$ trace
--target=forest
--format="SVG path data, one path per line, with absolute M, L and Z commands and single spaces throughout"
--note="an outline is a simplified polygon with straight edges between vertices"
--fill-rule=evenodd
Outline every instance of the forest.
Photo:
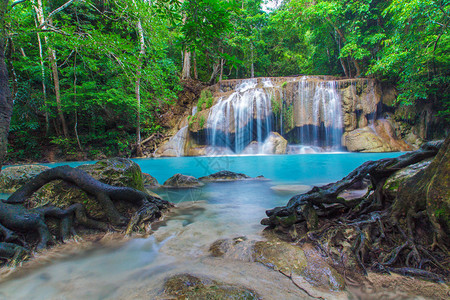
M 450 38 L 448 31 L 450 20 L 450 3 L 445 0 L 411 0 L 406 2 L 398 0 L 293 0 L 273 1 L 251 0 L 53 0 L 1 0 L 0 57 L 8 71 L 8 85 L 2 84 L 2 106 L 10 90 L 14 105 L 10 123 L 7 162 L 42 160 L 42 152 L 49 148 L 55 148 L 67 158 L 94 159 L 103 157 L 139 155 L 139 151 L 133 152 L 140 141 L 154 133 L 166 131 L 163 114 L 172 108 L 187 82 L 200 81 L 207 85 L 226 79 L 301 75 L 333 75 L 345 78 L 370 77 L 395 86 L 398 92 L 397 105 L 413 105 L 420 101 L 430 102 L 438 107 L 439 115 L 448 121 L 450 117 L 449 83 L 450 79 Z M 2 148 L 8 131 L 9 115 L 2 119 Z

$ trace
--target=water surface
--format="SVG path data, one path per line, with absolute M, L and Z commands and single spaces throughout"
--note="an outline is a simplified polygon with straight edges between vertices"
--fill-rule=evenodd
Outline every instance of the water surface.
M 288 278 L 259 264 L 213 258 L 208 253 L 209 246 L 218 239 L 245 236 L 254 239 L 263 239 L 260 232 L 265 228 L 258 223 L 265 215 L 264 210 L 285 204 L 294 193 L 280 194 L 270 188 L 275 185 L 288 184 L 316 185 L 338 180 L 365 161 L 397 156 L 401 153 L 365 154 L 338 153 L 334 154 L 314 154 L 270 156 L 182 157 L 178 158 L 136 159 L 143 171 L 152 175 L 161 183 L 177 172 L 198 177 L 222 170 L 241 172 L 253 177 L 263 174 L 268 180 L 258 180 L 216 183 L 209 183 L 201 188 L 181 190 L 156 190 L 160 195 L 178 206 L 171 216 L 154 228 L 155 232 L 149 238 L 133 240 L 120 247 L 100 249 L 82 254 L 33 270 L 21 277 L 4 282 L 0 286 L 0 299 L 129 299 L 154 298 L 160 293 L 165 279 L 171 275 L 186 272 L 207 276 L 230 283 L 240 284 L 255 290 L 268 299 L 296 299 L 309 298 L 306 294 L 294 286 Z M 80 165 L 78 161 L 69 165 Z

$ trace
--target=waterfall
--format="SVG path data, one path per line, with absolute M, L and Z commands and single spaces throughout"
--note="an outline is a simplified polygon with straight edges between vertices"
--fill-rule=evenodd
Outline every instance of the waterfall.
M 229 148 L 235 153 L 240 153 L 253 141 L 258 142 L 258 147 L 262 147 L 262 143 L 272 130 L 271 121 L 272 117 L 271 102 L 271 95 L 263 88 L 257 88 L 258 82 L 256 78 L 244 80 L 235 87 L 235 91 L 227 97 L 219 99 L 218 103 L 212 107 L 207 121 L 208 135 L 208 144 L 213 147 L 225 147 Z M 264 86 L 269 85 L 265 82 Z
M 226 96 L 222 96 L 210 110 L 207 122 L 207 145 L 214 148 L 229 149 L 236 154 L 243 153 L 263 153 L 264 142 L 271 131 L 277 131 L 293 144 L 333 150 L 340 148 L 343 129 L 342 104 L 337 82 L 332 80 L 318 80 L 318 78 L 305 76 L 298 78 L 287 79 L 281 84 L 268 78 L 253 78 L 240 81 Z M 272 101 L 279 101 L 276 113 L 272 110 Z
M 298 83 L 298 95 L 294 102 L 296 117 L 295 119 L 297 128 L 294 139 L 298 141 L 298 144 L 314 146 L 327 148 L 328 150 L 340 148 L 341 142 L 341 137 L 343 132 L 342 109 L 341 99 L 336 81 L 309 81 L 307 77 L 303 77 Z

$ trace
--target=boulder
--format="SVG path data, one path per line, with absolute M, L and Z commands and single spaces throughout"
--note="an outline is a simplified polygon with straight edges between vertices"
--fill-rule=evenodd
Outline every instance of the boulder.
M 240 180 L 251 179 L 251 177 L 241 173 L 237 173 L 229 171 L 220 171 L 210 175 L 201 177 L 198 179 L 201 181 L 235 181 Z
M 168 188 L 189 188 L 200 187 L 205 185 L 196 178 L 195 177 L 181 174 L 178 173 L 173 176 L 165 181 L 163 187 Z
M 229 284 L 211 279 L 203 276 L 196 276 L 189 274 L 178 274 L 167 279 L 164 285 L 164 295 L 163 299 L 263 299 L 253 291 L 241 286 Z
M 353 130 L 354 131 L 344 133 L 342 142 L 343 146 L 347 147 L 347 150 L 353 152 L 389 152 L 394 150 L 386 143 L 369 127 L 364 127 L 364 128 Z
M 143 181 L 144 186 L 149 187 L 160 187 L 160 185 L 155 177 L 154 177 L 147 173 L 142 173 Z
M 60 180 L 56 180 L 45 185 L 35 193 L 32 197 L 27 200 L 26 207 L 35 207 L 42 206 L 46 204 L 51 204 L 60 207 L 66 207 L 75 203 L 81 203 L 86 209 L 89 216 L 102 221 L 108 221 L 103 209 L 94 197 L 86 193 L 80 189 Z M 134 162 L 128 159 L 120 158 L 113 158 L 100 161 L 94 164 L 88 165 L 82 165 L 77 168 L 85 171 L 94 178 L 104 183 L 116 186 L 125 186 L 134 188 L 146 192 L 143 181 L 142 173 L 140 167 Z M 121 214 L 126 215 L 130 215 L 129 205 L 118 203 L 114 203 Z
M 280 135 L 279 133 L 275 132 L 271 132 L 264 142 L 263 146 L 262 144 L 262 149 L 264 154 L 286 154 L 287 146 L 287 140 Z
M 211 254 L 216 257 L 223 257 L 229 259 L 236 259 L 246 261 L 251 261 L 260 263 L 291 278 L 299 286 L 308 291 L 311 295 L 319 297 L 325 296 L 321 292 L 326 292 L 328 297 L 331 290 L 334 297 L 340 296 L 345 286 L 345 279 L 332 267 L 331 267 L 314 247 L 308 244 L 300 246 L 295 245 L 282 241 L 277 238 L 269 236 L 269 241 L 261 241 L 249 240 L 245 237 L 238 237 L 231 239 L 225 239 L 219 240 L 213 243 L 210 248 Z
M 4 193 L 8 194 L 13 193 L 18 189 L 24 184 L 37 175 L 46 170 L 50 169 L 49 167 L 40 165 L 24 165 L 20 166 L 16 166 L 5 168 L 1 171 L 0 176 L 0 193 Z

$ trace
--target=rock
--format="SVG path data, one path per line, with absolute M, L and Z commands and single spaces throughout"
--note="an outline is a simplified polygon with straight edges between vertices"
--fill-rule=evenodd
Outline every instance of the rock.
M 207 153 L 207 146 L 199 146 L 197 147 L 193 147 L 188 149 L 186 155 L 189 156 L 205 156 Z
M 311 245 L 306 244 L 301 247 L 280 240 L 274 237 L 269 237 L 269 241 L 261 241 L 249 240 L 245 237 L 239 237 L 232 239 L 225 239 L 219 240 L 213 243 L 210 248 L 211 254 L 216 257 L 223 257 L 229 259 L 233 259 L 258 262 L 293 279 L 295 281 L 299 281 L 299 285 L 313 293 L 319 290 L 332 291 L 340 291 L 344 289 L 345 285 L 345 280 L 335 269 L 331 267 Z
M 264 142 L 263 146 L 262 144 L 262 149 L 264 154 L 286 154 L 287 146 L 287 140 L 280 135 L 279 133 L 275 132 L 271 132 Z
M 58 207 L 66 207 L 74 203 L 82 203 L 86 210 L 89 216 L 102 221 L 108 221 L 102 208 L 95 198 L 76 187 L 63 181 L 57 180 L 47 184 L 37 191 L 32 197 L 27 200 L 26 207 L 35 207 L 42 206 L 49 203 Z M 128 186 L 146 192 L 140 167 L 134 162 L 128 159 L 120 158 L 113 158 L 100 161 L 94 164 L 77 167 L 85 171 L 94 178 L 102 182 L 115 186 Z M 130 213 L 130 206 L 123 203 L 114 203 L 121 214 L 126 215 Z
M 186 126 L 182 128 L 172 137 L 164 144 L 158 148 L 155 152 L 155 156 L 158 157 L 162 156 L 169 157 L 173 157 L 184 156 L 185 152 L 185 146 L 187 138 L 188 132 L 188 126 Z
M 415 175 L 420 171 L 425 168 L 431 163 L 432 159 L 428 159 L 421 162 L 411 165 L 396 172 L 388 178 L 386 182 L 383 187 L 383 193 L 391 200 L 395 199 L 398 191 L 399 186 L 406 180 Z
M 388 143 L 393 150 L 394 151 L 407 151 L 412 150 L 412 148 L 402 140 L 397 137 L 393 126 L 389 120 L 384 119 L 380 119 L 375 121 L 375 127 L 377 135 L 384 141 Z
M 144 182 L 140 166 L 136 163 L 129 159 L 123 158 L 110 158 L 112 159 L 101 160 L 94 164 L 82 165 L 78 167 L 78 168 L 83 170 L 96 179 L 102 182 L 115 186 L 125 186 L 134 188 L 138 190 L 144 191 Z
M 278 185 L 276 186 L 272 186 L 271 189 L 276 192 L 280 194 L 301 194 L 309 191 L 313 187 L 306 185 Z
M 253 141 L 245 147 L 241 154 L 251 155 L 254 154 L 258 154 L 260 151 L 260 145 L 257 141 Z
M 37 175 L 46 170 L 50 169 L 49 167 L 40 165 L 24 165 L 20 166 L 16 166 L 5 168 L 1 171 L 0 176 L 0 193 L 4 193 L 8 194 L 13 193 L 18 189 L 24 184 Z
M 189 274 L 178 274 L 167 279 L 164 285 L 164 299 L 190 299 L 263 299 L 253 291 L 244 287 L 236 285 L 233 285 L 218 281 L 205 277 L 196 276 Z
M 160 185 L 155 177 L 154 177 L 147 173 L 142 173 L 143 181 L 144 186 L 155 187 L 160 187 Z
M 171 177 L 171 178 L 167 179 L 163 186 L 163 187 L 170 188 L 189 188 L 200 187 L 205 185 L 196 178 L 195 177 L 181 174 L 178 173 Z
M 354 131 L 344 133 L 342 142 L 343 146 L 347 147 L 347 150 L 353 152 L 387 152 L 394 151 L 392 147 L 381 139 L 370 127 L 364 127 L 364 128 L 353 130 Z
M 242 173 L 237 173 L 229 171 L 223 170 L 225 171 L 220 171 L 210 175 L 201 177 L 198 179 L 201 181 L 232 181 L 250 179 L 252 178 Z

